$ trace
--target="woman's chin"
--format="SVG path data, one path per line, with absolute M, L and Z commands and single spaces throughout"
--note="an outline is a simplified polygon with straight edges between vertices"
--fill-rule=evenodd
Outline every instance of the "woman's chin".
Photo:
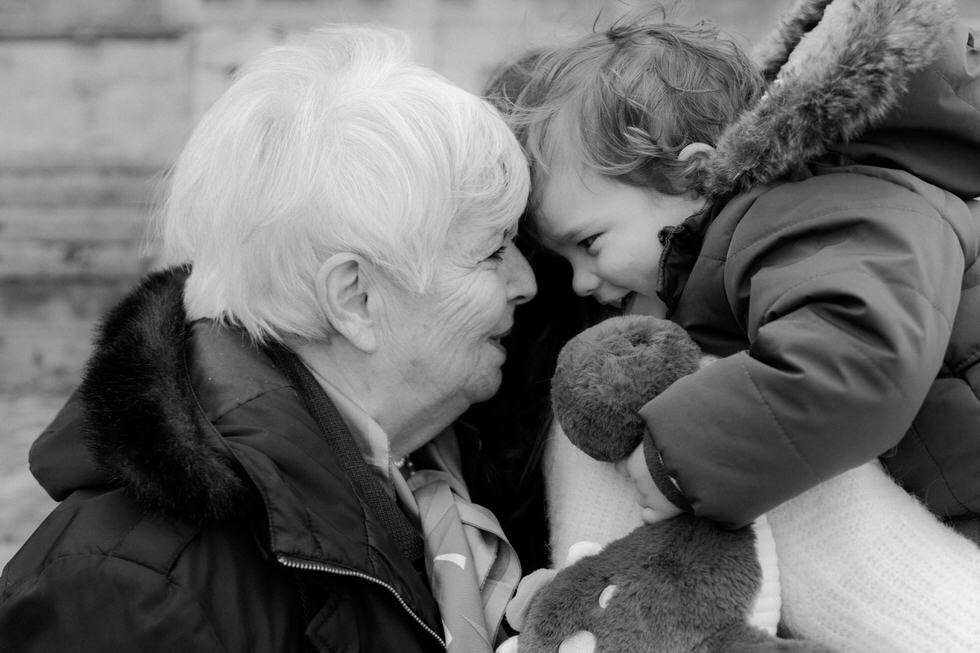
M 503 377 L 501 366 L 495 366 L 489 370 L 477 381 L 471 384 L 469 393 L 467 393 L 471 403 L 478 403 L 489 400 L 498 392 L 501 386 Z

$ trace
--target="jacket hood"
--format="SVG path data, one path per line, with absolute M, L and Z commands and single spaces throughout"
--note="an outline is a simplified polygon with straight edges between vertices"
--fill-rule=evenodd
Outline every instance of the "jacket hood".
M 743 191 L 801 169 L 809 162 L 831 153 L 842 154 L 854 162 L 905 169 L 966 199 L 980 194 L 980 55 L 966 27 L 956 25 L 956 0 L 799 0 L 756 52 L 768 89 L 757 103 L 723 133 L 705 167 L 704 194 L 715 197 Z
M 42 485 L 56 500 L 81 487 L 104 485 L 124 487 L 147 512 L 174 515 L 193 521 L 222 519 L 241 514 L 251 502 L 251 493 L 225 443 L 196 401 L 187 367 L 185 344 L 189 334 L 182 298 L 187 269 L 175 269 L 150 275 L 103 320 L 95 338 L 94 352 L 87 365 L 79 389 L 59 415 L 31 449 L 31 469 Z M 84 432 L 84 442 L 77 435 Z

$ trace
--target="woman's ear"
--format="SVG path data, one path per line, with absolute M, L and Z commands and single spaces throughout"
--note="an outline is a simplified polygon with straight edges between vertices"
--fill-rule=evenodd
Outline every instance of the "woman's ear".
M 706 157 L 715 152 L 715 148 L 713 146 L 699 142 L 695 142 L 687 145 L 678 153 L 677 157 L 678 161 L 686 161 L 693 157 Z
M 367 353 L 373 352 L 377 346 L 377 328 L 378 322 L 373 310 L 374 302 L 369 302 L 369 297 L 375 289 L 367 269 L 368 263 L 360 256 L 350 253 L 339 253 L 331 256 L 321 264 L 316 276 L 316 294 L 320 307 L 332 328 L 358 349 Z

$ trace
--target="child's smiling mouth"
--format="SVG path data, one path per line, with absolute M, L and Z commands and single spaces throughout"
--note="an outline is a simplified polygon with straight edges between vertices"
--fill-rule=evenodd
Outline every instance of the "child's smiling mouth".
M 625 312 L 629 309 L 632 303 L 636 296 L 636 292 L 631 291 L 622 297 L 619 303 L 619 308 Z
M 638 294 L 634 291 L 630 291 L 617 299 L 598 300 L 601 304 L 615 308 L 622 311 L 627 311 Z

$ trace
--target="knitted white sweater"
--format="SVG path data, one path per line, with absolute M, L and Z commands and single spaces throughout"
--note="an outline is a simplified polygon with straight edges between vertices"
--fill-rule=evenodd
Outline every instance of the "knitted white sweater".
M 767 513 L 776 546 L 782 602 L 782 624 L 798 637 L 823 643 L 846 653 L 966 653 L 980 651 L 980 548 L 942 524 L 887 476 L 877 463 L 870 463 L 828 481 Z M 641 521 L 631 485 L 608 464 L 595 461 L 576 449 L 556 427 L 544 456 L 554 566 L 561 567 L 572 544 L 583 540 L 605 544 L 633 530 Z

